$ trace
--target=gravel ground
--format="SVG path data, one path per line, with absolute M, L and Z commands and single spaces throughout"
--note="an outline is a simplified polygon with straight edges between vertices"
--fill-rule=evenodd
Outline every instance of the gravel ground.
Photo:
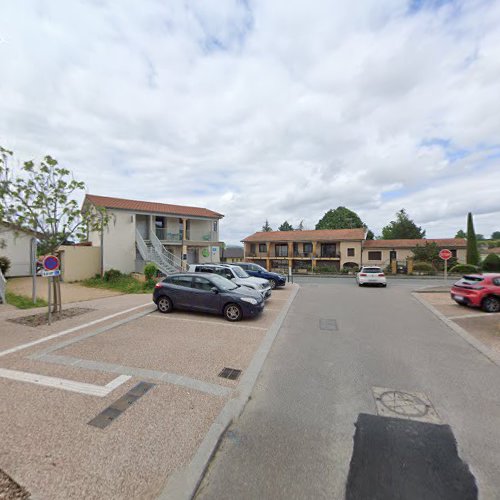
M 9 320 L 9 321 L 29 326 L 35 327 L 48 324 L 48 313 L 44 312 L 44 313 L 35 314 L 35 315 L 24 316 Z M 52 313 L 51 321 L 53 322 L 81 315 L 88 312 L 92 311 L 94 309 L 73 307 L 74 308 L 63 309 L 61 313 Z
M 0 469 L 0 500 L 22 500 L 27 499 L 31 496 L 26 490 L 16 483 L 13 479 Z

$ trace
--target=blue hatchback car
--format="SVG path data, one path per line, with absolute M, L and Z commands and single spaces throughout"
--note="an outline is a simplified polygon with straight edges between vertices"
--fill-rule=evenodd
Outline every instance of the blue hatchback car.
M 286 276 L 276 273 L 268 271 L 260 265 L 252 263 L 239 262 L 232 264 L 238 266 L 245 270 L 250 276 L 261 278 L 268 280 L 272 289 L 282 286 L 286 286 Z
M 264 307 L 264 299 L 260 293 L 244 286 L 240 286 L 225 278 L 216 274 L 208 273 L 179 273 L 168 276 L 162 281 L 156 284 L 153 294 L 153 300 L 161 313 L 169 313 L 174 309 L 180 309 L 218 314 L 222 314 L 229 321 L 238 321 L 245 317 L 253 317 L 261 313 Z

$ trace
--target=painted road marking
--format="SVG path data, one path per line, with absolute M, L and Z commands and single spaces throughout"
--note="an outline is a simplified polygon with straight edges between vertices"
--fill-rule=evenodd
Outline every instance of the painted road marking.
M 104 386 L 102 386 L 65 379 L 41 375 L 33 373 L 19 371 L 0 368 L 0 377 L 22 382 L 32 383 L 38 385 L 55 388 L 92 396 L 104 397 L 125 382 L 129 380 L 132 376 L 121 375 L 114 379 Z
M 68 334 L 113 318 L 120 315 L 133 311 L 137 309 L 145 307 L 152 304 L 149 301 L 148 303 L 133 307 L 93 321 L 71 328 L 55 334 L 50 335 L 46 337 L 9 349 L 0 352 L 0 357 L 31 347 Z
M 464 315 L 452 316 L 446 317 L 451 320 L 455 320 L 467 318 L 487 317 L 491 317 L 490 316 L 488 313 L 484 312 L 483 313 L 465 314 Z
M 197 320 L 186 318 L 166 317 L 160 313 L 157 314 L 153 314 L 149 317 L 159 319 L 163 321 L 180 321 L 196 323 L 208 324 L 221 326 L 225 326 L 233 328 L 244 328 L 260 330 L 267 330 L 267 327 L 261 327 L 246 325 L 235 325 L 234 323 L 214 321 L 204 320 Z
M 217 396 L 225 397 L 230 395 L 232 391 L 230 388 L 196 379 L 180 375 L 175 373 L 131 367 L 111 363 L 94 361 L 82 359 L 64 355 L 43 354 L 32 358 L 45 362 L 66 366 L 71 366 L 91 370 L 104 372 L 126 374 L 131 376 L 150 379 L 183 387 L 188 389 L 192 389 L 212 395 Z

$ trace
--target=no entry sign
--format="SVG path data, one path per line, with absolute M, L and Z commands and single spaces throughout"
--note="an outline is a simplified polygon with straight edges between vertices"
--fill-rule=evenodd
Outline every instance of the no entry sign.
M 442 249 L 439 253 L 439 257 L 442 259 L 446 261 L 450 259 L 452 255 L 452 252 L 448 249 Z
M 59 260 L 56 256 L 52 255 L 47 255 L 43 260 L 43 266 L 46 271 L 54 271 L 58 269 L 60 264 Z

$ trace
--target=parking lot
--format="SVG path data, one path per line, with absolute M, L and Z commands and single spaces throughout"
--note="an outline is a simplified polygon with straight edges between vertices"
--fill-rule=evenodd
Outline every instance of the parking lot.
M 208 430 L 227 402 L 237 394 L 239 383 L 268 331 L 296 291 L 296 285 L 289 285 L 285 289 L 275 290 L 262 315 L 254 319 L 233 324 L 217 316 L 177 312 L 166 315 L 157 312 L 149 296 L 117 297 L 84 303 L 90 310 L 82 315 L 36 331 L 10 323 L 5 315 L 1 318 L 0 353 L 0 382 L 4 403 L 1 408 L 2 435 L 1 468 L 36 498 L 156 498 L 172 473 L 189 463 Z M 221 378 L 220 373 L 228 367 L 230 378 Z

